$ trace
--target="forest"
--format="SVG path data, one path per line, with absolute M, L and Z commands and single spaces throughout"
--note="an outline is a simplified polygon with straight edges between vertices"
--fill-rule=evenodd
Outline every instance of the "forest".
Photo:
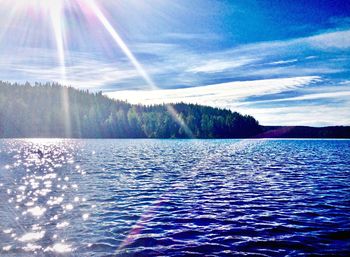
M 145 105 L 133 105 L 123 101 L 114 100 L 104 96 L 101 92 L 93 93 L 86 90 L 80 90 L 69 87 L 62 86 L 56 83 L 51 83 L 30 85 L 29 83 L 21 84 L 4 82 L 0 82 L 0 137 L 4 138 L 33 137 L 64 138 L 249 138 L 260 134 L 263 130 L 256 119 L 228 110 L 183 103 L 143 106 Z

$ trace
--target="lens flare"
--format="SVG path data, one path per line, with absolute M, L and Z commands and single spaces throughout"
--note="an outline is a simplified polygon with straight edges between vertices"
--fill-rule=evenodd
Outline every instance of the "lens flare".
M 67 83 L 66 73 L 65 52 L 65 38 L 64 19 L 61 18 L 64 16 L 63 10 L 64 6 L 63 5 L 63 1 L 57 1 L 52 6 L 49 10 L 50 10 L 50 14 L 52 22 L 53 32 L 54 32 L 57 49 L 58 60 L 59 64 L 60 76 L 60 81 L 62 85 Z M 69 137 L 71 134 L 71 130 L 69 106 L 69 102 L 67 89 L 63 88 L 61 98 L 62 96 L 63 109 L 65 120 L 66 127 L 65 128 L 65 135 Z M 47 1 L 50 2 L 55 2 L 53 1 Z

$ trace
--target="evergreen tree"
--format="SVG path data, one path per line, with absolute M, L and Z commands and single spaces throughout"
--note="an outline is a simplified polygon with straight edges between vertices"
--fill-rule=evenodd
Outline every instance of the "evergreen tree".
M 124 101 L 113 100 L 105 96 L 101 92 L 91 93 L 85 90 L 79 90 L 69 87 L 64 87 L 54 83 L 41 84 L 37 82 L 34 87 L 27 83 L 23 85 L 0 82 L 0 137 L 63 137 L 86 138 L 184 138 L 192 137 L 201 138 L 229 138 L 252 137 L 260 133 L 262 129 L 254 118 L 250 116 L 243 116 L 237 113 L 227 110 L 198 105 L 181 103 L 169 105 L 153 105 L 149 106 L 137 105 L 132 105 Z M 169 108 L 174 109 L 175 113 L 169 112 Z

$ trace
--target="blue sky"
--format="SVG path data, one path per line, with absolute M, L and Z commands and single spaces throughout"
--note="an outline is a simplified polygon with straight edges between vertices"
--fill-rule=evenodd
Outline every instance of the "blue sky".
M 94 2 L 106 20 L 101 20 L 89 3 L 93 0 L 52 1 L 36 0 L 0 0 L 0 79 L 13 82 L 56 81 L 79 88 L 95 91 L 101 90 L 108 96 L 136 103 L 190 102 L 226 108 L 256 117 L 263 125 L 310 125 L 315 126 L 338 125 L 350 125 L 350 1 L 300 0 L 293 1 L 281 0 L 260 1 L 244 0 L 231 1 L 195 0 L 143 0 L 102 0 Z M 137 68 L 121 45 L 117 43 L 106 23 L 116 32 L 141 68 Z M 58 54 L 57 34 L 61 35 L 63 56 Z M 58 17 L 54 12 L 59 6 L 62 10 Z M 63 77 L 61 65 L 65 66 Z

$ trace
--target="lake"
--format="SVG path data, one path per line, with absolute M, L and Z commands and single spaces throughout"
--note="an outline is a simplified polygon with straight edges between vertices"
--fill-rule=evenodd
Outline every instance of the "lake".
M 350 256 L 350 140 L 344 140 L 76 140 L 44 139 L 22 140 L 0 139 L 0 256 L 209 256 L 327 256 L 331 255 Z

